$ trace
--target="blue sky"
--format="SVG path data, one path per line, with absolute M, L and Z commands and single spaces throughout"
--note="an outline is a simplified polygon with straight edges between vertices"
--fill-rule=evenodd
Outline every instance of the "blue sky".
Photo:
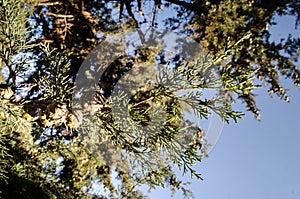
M 192 181 L 191 189 L 192 187 L 196 199 L 261 199 L 300 199 L 300 131 L 299 127 L 300 121 L 300 88 L 294 88 L 290 81 L 284 80 L 284 84 L 289 90 L 291 102 L 287 103 L 280 100 L 275 96 L 271 99 L 267 93 L 265 87 L 256 91 L 258 95 L 256 99 L 262 115 L 261 122 L 256 121 L 251 114 L 247 114 L 238 124 L 225 125 L 219 141 L 213 150 L 203 162 L 197 166 L 198 170 L 203 174 L 204 181 Z M 278 24 L 270 28 L 274 40 L 285 37 L 290 33 L 300 35 L 300 31 L 294 29 L 294 22 L 293 17 L 276 18 Z M 170 198 L 170 192 L 165 190 L 159 189 L 150 195 L 152 199 Z M 181 199 L 182 195 L 176 194 L 174 198 Z

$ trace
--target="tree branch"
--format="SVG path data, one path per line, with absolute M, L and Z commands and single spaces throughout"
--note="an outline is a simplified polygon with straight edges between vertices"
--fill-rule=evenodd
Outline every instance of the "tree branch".
M 59 1 L 55 2 L 39 2 L 35 5 L 38 6 L 47 6 L 60 5 L 63 3 L 61 2 L 57 2 Z
M 49 12 L 46 12 L 46 14 L 52 16 L 60 18 L 74 18 L 74 15 L 71 15 L 57 14 Z
M 166 0 L 167 2 L 181 6 L 182 6 L 191 10 L 197 12 L 201 11 L 202 7 L 200 6 L 198 5 L 200 4 L 189 3 L 184 1 L 174 0 Z

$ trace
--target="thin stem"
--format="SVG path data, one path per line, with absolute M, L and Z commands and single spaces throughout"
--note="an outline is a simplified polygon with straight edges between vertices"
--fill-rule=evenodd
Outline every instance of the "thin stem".
M 161 94 L 153 96 L 147 99 L 141 101 L 132 105 L 129 105 L 129 109 L 130 109 L 139 105 L 147 102 L 152 100 L 156 97 L 160 97 L 165 96 L 171 97 L 173 96 L 166 94 L 168 93 L 161 93 Z M 171 91 L 168 92 L 171 93 L 183 91 L 189 91 L 198 90 L 201 88 L 177 88 L 179 89 L 175 89 Z M 207 87 L 205 88 L 212 89 L 218 89 L 218 87 Z

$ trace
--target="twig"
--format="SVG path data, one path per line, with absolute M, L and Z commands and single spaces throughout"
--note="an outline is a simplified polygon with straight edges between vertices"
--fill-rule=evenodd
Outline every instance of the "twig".
M 40 6 L 47 6 L 60 5 L 63 3 L 61 2 L 40 2 L 35 5 Z
M 71 15 L 57 14 L 49 12 L 46 12 L 46 14 L 52 16 L 60 18 L 74 18 L 74 15 Z

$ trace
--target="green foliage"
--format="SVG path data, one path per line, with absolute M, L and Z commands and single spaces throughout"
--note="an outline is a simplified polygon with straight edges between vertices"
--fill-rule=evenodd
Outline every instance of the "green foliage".
M 26 49 L 29 43 L 28 33 L 26 29 L 27 18 L 29 14 L 28 9 L 25 8 L 24 2 L 19 1 L 1 0 L 0 5 L 0 19 L 1 23 L 0 28 L 0 65 L 2 69 L 2 61 L 8 68 L 9 72 L 7 80 L 7 83 L 11 84 L 12 89 L 14 90 L 16 86 L 17 77 L 22 76 L 25 71 L 28 70 L 28 66 L 25 66 L 26 57 L 20 53 L 25 49 Z M 29 8 L 29 4 L 27 4 L 27 8 Z
M 11 147 L 13 147 L 19 143 L 21 143 L 24 150 L 28 150 L 33 144 L 33 140 L 29 133 L 32 131 L 31 125 L 27 120 L 22 117 L 24 113 L 21 105 L 17 105 L 10 101 L 15 95 L 14 91 L 16 84 L 16 77 L 26 70 L 24 66 L 24 59 L 14 57 L 26 47 L 27 37 L 26 25 L 28 12 L 24 8 L 20 2 L 16 1 L 9 1 L 3 0 L 0 4 L 0 19 L 1 23 L 0 28 L 0 65 L 2 70 L 2 62 L 9 69 L 9 73 L 5 83 L 2 85 L 0 97 L 0 152 L 1 156 L 0 171 L 0 183 L 2 187 L 9 182 L 10 168 L 14 168 L 17 163 L 12 161 L 13 157 L 13 153 L 11 153 Z M 20 170 L 20 172 L 24 172 L 24 170 Z
M 0 158 L 1 156 L 0 163 L 0 184 L 6 184 L 7 182 L 8 177 L 7 174 L 7 170 L 6 170 L 9 165 L 8 161 L 6 160 L 11 156 L 9 156 L 7 147 L 5 145 L 5 137 L 1 132 L 0 139 L 1 139 L 0 144 Z M 1 195 L 1 191 L 0 193 Z
M 160 187 L 169 187 L 173 193 L 180 189 L 186 198 L 192 198 L 192 194 L 188 187 L 188 183 L 180 181 L 180 175 L 176 175 L 175 167 L 184 174 L 203 179 L 194 166 L 206 155 L 205 131 L 184 117 L 184 113 L 192 113 L 201 119 L 208 119 L 212 113 L 217 113 L 227 124 L 231 121 L 237 122 L 245 113 L 232 109 L 232 103 L 239 99 L 245 102 L 248 109 L 258 118 L 259 112 L 255 102 L 254 89 L 261 87 L 253 82 L 268 83 L 269 89 L 283 99 L 287 99 L 286 91 L 280 84 L 280 77 L 290 78 L 296 86 L 299 85 L 299 71 L 295 63 L 299 47 L 299 38 L 288 37 L 276 44 L 269 40 L 270 34 L 266 26 L 273 23 L 273 15 L 294 14 L 299 22 L 299 3 L 295 1 L 278 1 L 264 5 L 256 1 L 180 1 L 174 0 L 156 1 L 147 1 L 153 7 L 152 11 L 146 9 L 146 1 L 123 1 L 119 2 L 101 1 L 42 1 L 44 2 L 2 0 L 0 6 L 0 59 L 2 73 L 0 89 L 0 175 L 1 197 L 7 198 L 148 198 L 140 189 L 140 185 L 146 185 L 150 190 Z M 168 59 L 160 45 L 147 49 L 143 49 L 130 56 L 122 57 L 111 64 L 98 86 L 104 93 L 98 92 L 90 104 L 72 104 L 73 81 L 82 62 L 96 45 L 98 40 L 109 43 L 108 37 L 150 21 L 153 26 L 163 20 L 156 18 L 158 8 L 171 9 L 170 4 L 174 6 L 176 15 L 165 18 L 163 25 L 167 28 L 176 29 L 199 42 L 208 53 L 200 52 L 194 61 L 189 61 L 172 57 Z M 123 85 L 140 85 L 131 93 L 119 92 L 112 96 L 112 89 L 118 78 L 125 74 L 124 67 L 132 71 L 132 79 Z M 97 181 L 107 193 L 97 193 L 93 186 Z M 139 30 L 139 39 L 145 43 L 149 42 Z M 148 67 L 158 65 L 159 73 L 154 77 L 155 71 Z M 206 90 L 216 90 L 215 95 L 206 96 Z M 98 56 L 108 57 L 115 49 Z M 133 11 L 137 6 L 141 17 L 136 16 Z M 137 73 L 143 74 L 147 81 L 139 79 Z M 118 112 L 125 107 L 128 114 L 124 118 L 124 112 Z M 96 69 L 89 69 L 87 73 Z
M 37 83 L 40 87 L 40 91 L 44 94 L 40 99 L 51 99 L 57 102 L 70 104 L 70 97 L 72 94 L 72 84 L 68 73 L 70 69 L 70 62 L 66 56 L 55 51 L 50 49 L 49 45 L 43 46 L 43 51 L 39 56 L 40 60 L 40 64 L 43 66 L 44 70 L 48 72 L 47 74 L 41 76 Z

